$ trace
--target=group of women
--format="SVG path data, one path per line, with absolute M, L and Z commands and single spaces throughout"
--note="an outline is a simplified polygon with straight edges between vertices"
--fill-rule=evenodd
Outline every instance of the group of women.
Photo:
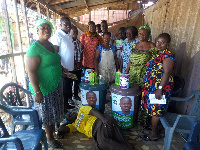
M 121 62 L 122 66 L 121 67 L 122 73 L 129 73 L 130 83 L 136 84 L 142 88 L 141 109 L 139 110 L 138 121 L 141 124 L 147 124 L 148 116 L 151 116 L 152 120 L 152 134 L 143 136 L 142 139 L 147 141 L 150 140 L 158 140 L 158 135 L 157 131 L 160 118 L 164 110 L 165 110 L 166 104 L 154 104 L 150 103 L 150 94 L 155 94 L 155 99 L 161 99 L 162 95 L 165 95 L 166 100 L 168 101 L 170 97 L 173 86 L 173 70 L 176 64 L 174 55 L 172 53 L 168 48 L 171 38 L 168 33 L 163 33 L 159 35 L 156 39 L 156 43 L 150 42 L 149 39 L 151 35 L 151 29 L 147 26 L 140 26 L 138 33 L 138 42 L 133 42 L 134 40 L 129 40 L 131 39 L 127 33 L 127 38 L 123 44 L 123 49 L 121 55 L 122 60 Z M 127 49 L 127 45 L 131 43 L 131 47 Z M 126 32 L 128 33 L 129 26 Z
M 171 39 L 169 34 L 163 33 L 158 36 L 155 44 L 149 41 L 152 32 L 148 26 L 141 26 L 138 31 L 137 28 L 132 26 L 126 29 L 126 39 L 123 41 L 120 65 L 116 55 L 117 51 L 115 46 L 110 43 L 112 34 L 107 31 L 104 32 L 103 37 L 96 33 L 96 28 L 95 23 L 91 21 L 89 24 L 89 30 L 82 34 L 80 40 L 83 45 L 83 64 L 84 69 L 95 69 L 98 75 L 101 74 L 104 78 L 106 82 L 112 82 L 117 68 L 120 68 L 122 73 L 129 73 L 130 77 L 130 82 L 139 85 L 142 89 L 141 111 L 145 109 L 145 114 L 152 116 L 152 134 L 142 137 L 146 140 L 158 140 L 157 129 L 159 118 L 161 117 L 166 105 L 164 104 L 150 104 L 149 94 L 155 94 L 156 99 L 160 99 L 163 94 L 168 101 L 173 86 L 173 80 L 172 73 L 175 66 L 175 59 L 173 54 L 168 48 Z M 52 44 L 48 41 L 51 36 L 53 28 L 52 24 L 48 21 L 44 19 L 40 19 L 36 21 L 36 26 L 39 39 L 31 45 L 27 53 L 26 67 L 30 81 L 30 89 L 35 97 L 35 108 L 42 116 L 42 121 L 46 131 L 48 143 L 56 147 L 62 147 L 62 145 L 54 138 L 55 124 L 60 123 L 64 115 L 63 109 L 62 86 L 61 82 L 62 70 L 60 63 L 61 58 L 60 57 Z M 107 23 L 102 21 L 102 27 L 107 29 Z

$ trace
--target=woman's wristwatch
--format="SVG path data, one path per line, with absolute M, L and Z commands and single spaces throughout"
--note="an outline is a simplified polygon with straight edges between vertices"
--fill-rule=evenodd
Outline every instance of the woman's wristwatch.
M 163 89 L 163 87 L 161 86 L 159 86 L 158 89 Z

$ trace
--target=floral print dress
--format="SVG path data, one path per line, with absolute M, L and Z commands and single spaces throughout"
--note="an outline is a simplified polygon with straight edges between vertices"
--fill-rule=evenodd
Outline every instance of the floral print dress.
M 167 49 L 166 49 L 156 57 L 155 58 L 150 60 L 147 64 L 147 68 L 144 79 L 144 84 L 142 92 L 142 99 L 141 103 L 142 105 L 142 109 L 146 110 L 147 114 L 154 116 L 160 117 L 162 116 L 162 112 L 165 110 L 166 104 L 150 104 L 149 94 L 155 94 L 155 93 L 159 86 L 161 82 L 163 74 L 164 74 L 163 63 L 166 59 L 167 58 L 174 60 L 174 69 L 176 64 L 175 62 L 175 58 L 171 51 Z M 169 76 L 169 80 L 168 82 L 163 89 L 163 96 L 164 94 L 167 101 L 168 101 L 171 95 L 171 92 L 174 84 L 173 81 L 173 76 L 171 75 Z
M 138 43 L 139 41 L 138 37 L 137 39 L 136 37 L 135 40 L 129 43 L 128 40 L 129 39 L 125 39 L 122 46 L 123 46 L 123 51 L 122 49 L 121 56 L 123 61 L 122 64 L 123 62 L 122 73 L 126 73 L 125 72 L 127 68 L 131 53 L 132 48 L 132 44 L 134 43 Z

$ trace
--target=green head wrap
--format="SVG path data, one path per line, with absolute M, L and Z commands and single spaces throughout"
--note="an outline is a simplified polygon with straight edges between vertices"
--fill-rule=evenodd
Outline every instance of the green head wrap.
M 53 31 L 54 27 L 53 27 L 52 23 L 45 19 L 41 18 L 42 19 L 37 19 L 35 23 L 35 26 L 37 30 L 38 28 L 38 27 L 44 24 L 48 24 L 49 25 L 51 29 L 51 33 L 53 33 Z
M 140 26 L 139 30 L 142 29 L 146 29 L 148 31 L 149 35 L 150 38 L 151 36 L 151 28 L 149 26 L 145 25 L 146 26 Z

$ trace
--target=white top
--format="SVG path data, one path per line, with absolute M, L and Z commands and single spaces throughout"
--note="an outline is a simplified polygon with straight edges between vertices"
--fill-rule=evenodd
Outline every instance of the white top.
M 60 29 L 60 30 L 55 33 L 51 38 L 51 41 L 53 45 L 55 45 L 59 46 L 59 51 L 58 53 L 61 57 L 61 65 L 65 68 L 69 70 L 67 71 L 73 71 L 74 69 L 74 45 L 72 41 L 73 41 L 71 36 L 69 35 L 71 34 L 66 34 L 65 32 Z

